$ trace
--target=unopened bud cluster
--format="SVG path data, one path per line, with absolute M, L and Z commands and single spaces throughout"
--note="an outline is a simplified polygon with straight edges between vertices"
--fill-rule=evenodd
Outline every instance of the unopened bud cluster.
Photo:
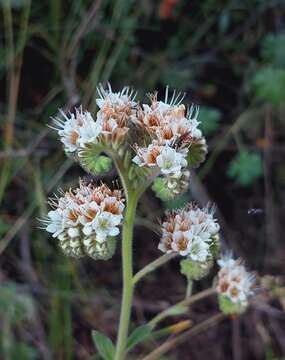
M 120 190 L 112 190 L 105 185 L 97 186 L 80 182 L 80 186 L 75 190 L 71 190 L 60 194 L 61 196 L 50 200 L 50 205 L 54 208 L 48 214 L 45 220 L 46 230 L 51 233 L 53 237 L 58 239 L 61 247 L 66 254 L 71 256 L 78 257 L 86 255 L 90 256 L 96 259 L 107 259 L 111 257 L 115 250 L 115 242 L 114 237 L 119 234 L 119 226 L 123 218 L 124 200 Z

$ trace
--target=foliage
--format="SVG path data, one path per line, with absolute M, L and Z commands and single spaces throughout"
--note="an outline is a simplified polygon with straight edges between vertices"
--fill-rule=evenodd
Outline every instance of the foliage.
M 263 67 L 254 74 L 252 81 L 252 86 L 254 89 L 256 96 L 259 98 L 275 105 L 280 105 L 285 99 L 285 70 L 279 69 L 269 66 Z
M 221 119 L 221 112 L 218 110 L 214 108 L 208 107 L 204 107 L 199 110 L 199 119 L 201 122 L 200 128 L 205 135 L 209 135 L 213 133 L 219 128 Z
M 92 333 L 92 337 L 98 351 L 104 360 L 113 360 L 114 358 L 115 349 L 113 344 L 111 340 L 103 334 L 97 331 L 93 330 Z
M 262 161 L 259 153 L 254 152 L 250 152 L 246 150 L 242 150 L 231 162 L 228 169 L 227 173 L 229 177 L 233 179 L 238 183 L 243 186 L 248 186 L 251 184 L 262 175 Z

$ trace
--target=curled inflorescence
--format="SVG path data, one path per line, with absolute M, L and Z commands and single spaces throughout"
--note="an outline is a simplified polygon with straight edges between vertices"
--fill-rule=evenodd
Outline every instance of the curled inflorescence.
M 213 208 L 207 207 L 201 209 L 193 204 L 189 204 L 186 208 L 167 213 L 166 219 L 162 224 L 162 236 L 159 245 L 160 250 L 167 253 L 177 252 L 182 256 L 198 262 L 205 262 L 208 258 L 212 256 L 211 251 L 211 247 L 219 230 L 219 225 L 213 215 Z
M 142 176 L 150 176 L 154 181 L 153 188 L 160 198 L 171 198 L 187 190 L 189 183 L 190 174 L 189 169 L 192 165 L 189 161 L 189 156 L 196 152 L 193 157 L 199 162 L 203 160 L 207 150 L 205 140 L 199 128 L 198 115 L 198 108 L 193 106 L 188 111 L 182 103 L 184 97 L 179 94 L 169 99 L 167 87 L 164 101 L 158 101 L 156 93 L 150 96 L 150 104 L 140 104 L 135 101 L 135 93 L 126 86 L 119 92 L 113 92 L 109 84 L 106 90 L 100 85 L 98 89 L 99 98 L 95 100 L 99 108 L 95 117 L 80 107 L 73 113 L 66 114 L 61 110 L 61 117 L 54 118 L 53 128 L 57 130 L 61 141 L 67 154 L 79 162 L 88 171 L 92 173 L 100 173 L 100 171 L 107 171 L 111 165 L 105 158 L 99 155 L 103 153 L 115 157 L 122 157 L 126 155 L 130 162 L 121 159 L 128 169 L 131 181 L 135 174 L 137 182 L 147 182 Z
M 61 247 L 66 254 L 77 257 L 83 256 L 85 254 L 97 259 L 106 259 L 113 255 L 115 248 L 114 237 L 119 234 L 119 226 L 123 218 L 124 200 L 120 190 L 112 190 L 105 185 L 95 186 L 92 184 L 86 184 L 81 181 L 79 188 L 62 193 L 49 201 L 53 209 L 48 213 L 47 217 L 44 221 L 47 231 L 53 234 L 52 236 L 58 239 Z
M 217 292 L 222 296 L 230 300 L 234 304 L 240 305 L 243 307 L 247 306 L 249 297 L 253 294 L 253 286 L 255 282 L 255 276 L 251 273 L 246 271 L 245 267 L 240 259 L 236 260 L 232 258 L 231 254 L 227 254 L 218 261 L 220 268 L 218 275 Z

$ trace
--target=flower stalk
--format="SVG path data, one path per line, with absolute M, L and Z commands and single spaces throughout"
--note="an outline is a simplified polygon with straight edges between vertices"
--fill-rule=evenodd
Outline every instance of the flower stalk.
M 121 310 L 118 334 L 115 357 L 115 360 L 120 360 L 124 359 L 126 350 L 126 345 L 131 312 L 132 301 L 133 295 L 133 274 L 132 247 L 133 229 L 138 198 L 134 193 L 130 193 L 128 197 L 124 221 L 123 225 L 122 246 L 122 257 L 123 279 L 123 292 Z

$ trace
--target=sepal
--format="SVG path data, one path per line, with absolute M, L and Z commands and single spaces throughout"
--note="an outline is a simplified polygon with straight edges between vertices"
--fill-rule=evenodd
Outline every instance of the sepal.
M 219 294 L 218 297 L 218 301 L 220 310 L 226 315 L 239 315 L 246 311 L 247 305 L 240 303 L 233 303 L 227 296 Z
M 187 157 L 188 164 L 190 168 L 197 168 L 201 163 L 205 161 L 206 157 L 208 151 L 206 141 L 204 137 L 200 137 L 202 138 L 194 138 L 189 147 L 189 151 Z

